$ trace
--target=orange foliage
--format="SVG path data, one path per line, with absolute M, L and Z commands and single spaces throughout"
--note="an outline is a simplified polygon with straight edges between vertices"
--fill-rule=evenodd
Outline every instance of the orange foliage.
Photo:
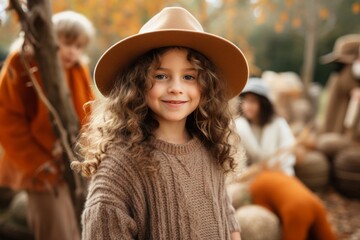
M 261 12 L 259 16 L 257 17 L 256 22 L 258 24 L 263 24 L 265 22 L 266 18 L 266 16 L 264 12 Z
M 294 19 L 293 17 L 291 24 L 294 28 L 298 28 L 302 25 L 302 21 L 299 17 L 295 17 Z
M 355 2 L 354 4 L 353 2 L 352 8 L 352 12 L 357 15 L 358 14 L 360 13 L 360 3 L 359 2 Z
M 317 14 L 319 14 L 319 18 L 323 20 L 327 19 L 329 17 L 329 13 L 330 14 L 328 9 L 324 7 L 323 7 L 319 9 L 319 13 Z
M 258 13 L 260 13 L 256 15 L 256 23 L 261 24 L 265 23 L 265 16 L 269 19 L 275 19 L 272 23 L 275 31 L 279 33 L 284 31 L 285 27 L 289 26 L 296 29 L 306 25 L 308 14 L 308 8 L 315 8 L 319 20 L 327 20 L 331 18 L 331 14 L 334 14 L 334 7 L 332 2 L 337 0 L 328 1 L 326 0 L 316 1 L 315 0 L 316 4 L 311 4 L 315 2 L 312 0 L 285 0 L 281 1 L 269 0 L 258 0 L 251 3 L 253 10 Z M 360 13 L 360 1 L 356 0 L 356 2 L 352 6 L 352 11 L 355 15 Z
M 289 18 L 288 13 L 286 12 L 281 12 L 280 17 L 280 21 L 283 22 L 287 22 Z
M 288 8 L 293 6 L 294 2 L 294 0 L 285 0 L 285 4 L 287 8 L 288 6 Z
M 276 23 L 274 28 L 275 32 L 279 33 L 283 32 L 284 28 L 284 24 L 280 22 L 278 22 Z
M 219 18 L 214 19 L 210 18 L 211 11 L 209 9 L 210 2 L 206 0 L 189 1 L 161 0 L 108 0 L 104 1 L 100 0 L 72 0 L 58 1 L 52 0 L 52 9 L 54 13 L 70 9 L 81 13 L 88 17 L 92 22 L 96 29 L 96 40 L 95 38 L 96 47 L 91 48 L 90 58 L 95 61 L 104 51 L 108 47 L 121 39 L 137 33 L 141 27 L 149 18 L 155 14 L 165 6 L 183 6 L 193 13 L 202 23 L 206 23 L 205 29 L 213 33 L 227 38 L 239 46 L 248 57 L 253 54 L 244 41 L 238 41 L 238 36 L 243 34 L 244 29 L 237 26 L 233 25 L 239 17 L 243 17 L 242 10 L 237 7 L 239 0 L 222 0 L 222 7 L 214 10 L 223 12 L 219 14 L 213 14 Z M 222 21 L 226 22 L 226 27 L 218 29 L 208 29 L 212 26 L 211 22 Z M 271 7 L 277 7 L 269 0 L 259 0 Z M 248 18 L 241 21 L 246 22 Z M 263 20 L 265 20 L 265 15 L 263 15 Z M 214 26 L 220 26 L 214 23 Z M 248 0 L 241 0 L 244 2 Z

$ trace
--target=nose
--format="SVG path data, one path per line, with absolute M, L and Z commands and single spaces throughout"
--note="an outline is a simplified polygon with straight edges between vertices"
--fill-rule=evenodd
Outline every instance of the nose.
M 71 55 L 75 55 L 77 52 L 78 51 L 76 47 L 75 46 L 71 46 L 69 51 Z
M 169 80 L 169 85 L 168 92 L 174 94 L 182 94 L 183 92 L 183 85 L 181 80 L 180 77 L 174 77 L 176 78 L 172 78 L 170 82 Z

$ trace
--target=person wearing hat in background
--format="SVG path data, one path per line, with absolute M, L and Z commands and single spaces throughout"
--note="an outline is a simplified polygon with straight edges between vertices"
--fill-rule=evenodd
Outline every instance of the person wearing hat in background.
M 291 130 L 288 124 L 284 118 L 276 116 L 274 108 L 269 96 L 269 89 L 265 82 L 259 78 L 250 78 L 244 89 L 240 95 L 240 116 L 235 121 L 236 129 L 242 140 L 242 142 L 246 151 L 249 165 L 255 163 L 262 161 L 276 152 L 280 149 L 284 149 L 291 148 L 295 142 L 295 139 Z M 290 176 L 294 175 L 295 156 L 288 152 L 287 152 L 269 160 L 267 164 L 274 165 L 279 162 L 283 171 Z
M 340 134 L 347 133 L 351 138 L 360 140 L 359 108 L 360 84 L 360 34 L 349 34 L 339 37 L 336 41 L 332 52 L 321 57 L 320 60 L 322 64 L 335 64 L 336 68 L 330 75 L 326 86 L 327 92 L 327 100 L 324 113 L 324 119 L 322 127 L 322 131 L 326 133 L 338 133 Z
M 327 219 L 326 211 L 320 199 L 314 194 L 294 176 L 294 171 L 295 157 L 292 153 L 292 148 L 296 142 L 290 128 L 285 119 L 277 116 L 269 96 L 268 85 L 260 78 L 250 78 L 240 95 L 239 107 L 240 117 L 235 119 L 236 130 L 239 134 L 247 156 L 248 164 L 253 166 L 243 172 L 252 172 L 253 175 L 248 188 L 252 203 L 266 208 L 276 214 L 280 219 L 283 240 L 302 240 L 306 239 L 327 240 L 335 240 L 336 238 L 330 224 Z M 253 172 L 254 165 L 262 166 L 258 171 Z
M 148 21 L 137 34 L 121 40 L 106 51 L 97 63 L 94 74 L 96 86 L 104 97 L 95 101 L 90 122 L 83 130 L 78 144 L 85 161 L 72 163 L 73 170 L 81 171 L 84 176 L 92 176 L 87 199 L 82 217 L 82 239 L 240 239 L 240 228 L 234 215 L 234 210 L 225 191 L 225 172 L 233 170 L 235 163 L 232 155 L 232 146 L 227 142 L 232 133 L 229 126 L 231 119 L 227 101 L 240 93 L 247 80 L 248 74 L 247 62 L 239 48 L 224 38 L 205 32 L 199 22 L 184 8 L 176 7 L 169 7 L 162 10 Z

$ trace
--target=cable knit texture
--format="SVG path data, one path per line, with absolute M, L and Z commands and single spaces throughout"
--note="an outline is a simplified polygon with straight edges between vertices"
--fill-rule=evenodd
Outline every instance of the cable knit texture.
M 121 147 L 114 147 L 109 150 L 107 156 L 101 163 L 97 172 L 94 176 L 89 187 L 89 192 L 82 218 L 83 230 L 82 239 L 166 239 L 230 239 L 230 232 L 239 231 L 239 227 L 234 215 L 234 210 L 225 192 L 223 170 L 211 158 L 207 150 L 199 140 L 195 138 L 184 144 L 173 144 L 159 140 L 154 140 L 154 159 L 160 162 L 159 171 L 154 174 L 150 174 L 137 170 L 132 160 L 125 158 Z

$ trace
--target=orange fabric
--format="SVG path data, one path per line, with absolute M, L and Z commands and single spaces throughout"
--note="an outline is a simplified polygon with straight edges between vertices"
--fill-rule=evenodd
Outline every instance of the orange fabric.
M 308 239 L 321 240 L 335 240 L 336 238 L 330 224 L 327 219 L 326 211 L 323 206 L 320 199 L 303 185 L 298 179 L 286 175 L 280 172 L 265 171 L 258 176 L 256 178 L 252 183 L 250 189 L 254 203 L 265 207 L 279 216 L 282 224 L 282 240 L 304 240 Z
M 12 53 L 7 59 L 4 64 L 0 74 L 0 143 L 4 150 L 4 154 L 0 160 L 0 185 L 6 186 L 16 189 L 41 190 L 45 189 L 45 182 L 54 185 L 61 180 L 61 163 L 57 163 L 52 155 L 52 152 L 56 138 L 53 132 L 49 118 L 49 113 L 44 104 L 40 101 L 22 64 L 20 57 L 18 53 Z M 87 69 L 78 63 L 77 65 L 66 71 L 67 80 L 70 92 L 72 93 L 73 103 L 79 119 L 84 119 L 86 114 L 83 109 L 83 105 L 93 98 L 90 83 L 90 76 Z M 47 164 L 56 167 L 58 173 L 46 173 L 40 170 Z M 36 65 L 33 59 L 28 58 L 33 69 L 36 69 Z M 35 70 L 36 79 L 40 81 L 39 71 Z

